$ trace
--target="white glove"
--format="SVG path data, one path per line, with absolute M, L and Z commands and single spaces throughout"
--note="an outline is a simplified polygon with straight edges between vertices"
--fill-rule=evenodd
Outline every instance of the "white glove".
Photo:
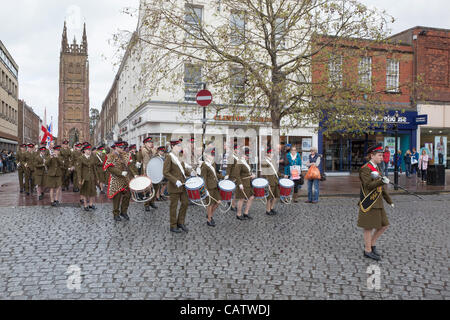
M 383 183 L 387 185 L 388 183 L 389 185 L 390 181 L 387 177 L 383 177 L 382 179 Z
M 128 172 L 126 171 L 122 171 L 122 176 L 126 177 L 128 174 Z
M 391 207 L 394 208 L 395 208 L 395 206 L 392 202 Z
M 240 183 L 239 188 L 242 190 L 244 190 L 244 186 L 241 184 Z
M 225 176 L 224 180 L 229 180 L 229 176 L 227 176 L 229 175 Z
M 190 177 L 193 177 L 197 175 L 195 171 L 193 170 L 192 170 L 190 175 L 192 176 Z
M 177 182 L 176 180 L 176 185 L 179 189 L 183 184 L 182 185 L 181 181 L 178 180 Z
M 140 162 L 136 162 L 136 168 L 140 169 L 142 165 Z
M 200 175 L 201 175 L 201 169 L 199 166 L 196 170 L 197 174 Z

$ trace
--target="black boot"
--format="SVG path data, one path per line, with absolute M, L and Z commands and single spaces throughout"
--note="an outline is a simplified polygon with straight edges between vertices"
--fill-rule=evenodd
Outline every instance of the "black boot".
M 120 216 L 127 221 L 131 220 L 130 219 L 128 215 L 126 214 L 128 213 L 121 213 Z
M 377 261 L 381 260 L 380 256 L 376 255 L 372 252 L 368 252 L 364 251 L 364 257 L 366 257 Z
M 155 209 L 159 209 L 158 208 L 154 203 L 150 203 L 150 206 Z
M 121 217 L 119 215 L 115 215 L 114 218 L 114 220 L 118 222 L 122 221 Z

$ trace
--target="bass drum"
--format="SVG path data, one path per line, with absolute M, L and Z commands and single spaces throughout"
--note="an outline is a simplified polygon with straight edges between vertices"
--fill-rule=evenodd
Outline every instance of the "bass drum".
M 163 174 L 163 168 L 164 162 L 162 158 L 158 157 L 153 157 L 149 162 L 147 166 L 147 170 L 146 174 L 151 180 L 153 184 L 157 184 L 161 183 L 164 177 Z

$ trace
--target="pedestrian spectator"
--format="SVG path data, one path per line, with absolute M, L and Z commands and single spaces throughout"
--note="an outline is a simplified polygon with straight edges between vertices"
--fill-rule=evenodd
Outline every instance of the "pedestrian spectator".
M 422 152 L 422 154 L 419 159 L 419 168 L 421 172 L 422 182 L 423 183 L 425 183 L 427 178 L 427 170 L 428 166 L 429 158 L 425 149 Z
M 1 153 L 0 156 L 0 173 L 3 173 L 3 159 Z
M 2 171 L 3 173 L 7 173 L 8 162 L 7 157 L 6 151 L 4 148 L 1 153 L 1 157 L 3 164 Z
M 298 203 L 299 191 L 301 188 L 301 179 L 302 181 L 301 172 L 301 157 L 297 150 L 295 145 L 290 150 L 290 151 L 286 156 L 286 163 L 284 173 L 284 177 L 291 179 L 294 183 L 294 187 L 293 202 Z
M 411 172 L 411 162 L 412 158 L 410 150 L 408 149 L 405 154 L 404 158 L 405 166 L 406 177 L 409 178 L 410 178 Z
M 319 195 L 319 179 L 308 179 L 308 201 L 305 202 L 307 203 L 311 203 L 315 204 L 318 203 Z M 305 164 L 309 169 L 311 166 L 315 166 L 320 169 L 321 157 L 322 156 L 317 153 L 317 148 L 313 147 L 312 149 L 311 147 L 311 153 L 309 157 L 309 161 Z
M 411 164 L 412 174 L 416 174 L 419 175 L 418 164 L 419 158 L 419 154 L 416 150 L 416 148 L 414 148 L 412 149 Z
M 389 171 L 390 153 L 388 146 L 386 146 L 383 155 L 384 171 L 384 175 L 387 176 L 388 176 Z
M 394 161 L 394 167 L 396 162 L 397 164 L 398 170 L 401 174 L 402 172 L 402 156 L 401 158 L 402 151 L 400 150 L 399 149 L 396 155 L 395 153 L 394 159 L 395 163 Z

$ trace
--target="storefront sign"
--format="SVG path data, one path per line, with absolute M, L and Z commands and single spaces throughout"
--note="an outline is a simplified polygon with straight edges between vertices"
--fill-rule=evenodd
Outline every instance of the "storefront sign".
M 428 124 L 428 115 L 417 115 L 415 118 L 415 124 L 418 125 L 424 125 Z
M 243 122 L 247 121 L 254 122 L 272 122 L 272 118 L 256 117 L 234 116 L 235 115 L 216 115 L 214 118 L 215 121 L 230 121 Z

